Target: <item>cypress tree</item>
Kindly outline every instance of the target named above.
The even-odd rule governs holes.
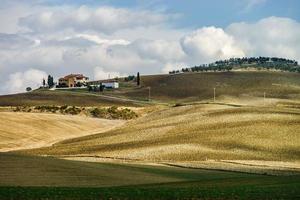
[[[140,73],[138,71],[137,76],[137,86],[140,86]]]

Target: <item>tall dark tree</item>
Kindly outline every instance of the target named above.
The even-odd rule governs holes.
[[[48,80],[47,81],[49,89],[50,88],[54,86],[54,84],[53,77],[50,75],[48,75]]]
[[[43,78],[42,84],[44,88],[46,84],[46,83],[45,79]]]
[[[140,73],[138,71],[137,76],[137,85],[140,86]]]

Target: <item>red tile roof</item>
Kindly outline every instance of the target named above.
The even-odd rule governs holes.
[[[67,75],[64,77],[58,79],[60,80],[68,80],[69,78],[73,78],[80,79],[87,78],[88,80],[88,77],[87,77],[82,74],[71,74]]]

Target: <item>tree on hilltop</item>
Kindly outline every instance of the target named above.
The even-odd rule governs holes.
[[[54,84],[53,77],[50,75],[48,75],[48,80],[47,81],[49,89],[50,88],[54,86]]]

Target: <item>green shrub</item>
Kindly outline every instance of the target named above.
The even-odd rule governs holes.
[[[44,105],[40,106],[35,106],[34,109],[39,111],[42,112],[49,112],[56,113],[60,108],[57,106],[53,106]]]
[[[94,117],[103,118],[107,118],[107,110],[105,109],[94,108],[94,109],[90,111],[90,114]]]
[[[65,110],[66,115],[67,114],[76,115],[80,113],[81,111],[81,109],[74,106],[70,107],[66,109]]]
[[[99,118],[114,119],[120,119],[127,120],[132,119],[137,117],[137,114],[133,111],[127,108],[123,109],[119,109],[115,106],[111,106],[113,107],[105,108],[95,108],[90,111],[91,116]]]

